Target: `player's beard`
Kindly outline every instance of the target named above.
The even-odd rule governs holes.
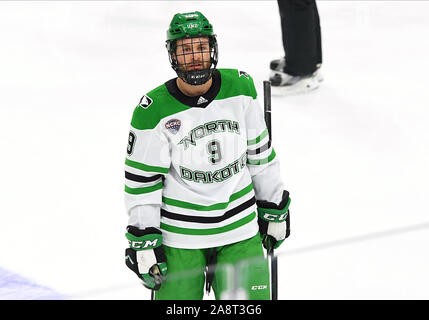
[[[179,64],[179,69],[184,72],[188,72],[205,70],[210,69],[211,65],[210,59],[209,61],[205,61],[187,64]],[[195,66],[198,65],[198,67]]]
[[[201,85],[205,83],[210,79],[212,72],[212,65],[213,63],[211,54],[203,54],[199,53],[194,55],[194,58],[197,57],[197,59],[190,58],[189,63],[185,63],[181,64],[177,61],[177,69],[176,71],[179,77],[185,82],[192,85]],[[186,59],[183,60],[186,61]],[[179,60],[183,59],[178,59]]]

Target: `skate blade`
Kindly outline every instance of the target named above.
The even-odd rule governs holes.
[[[301,80],[294,84],[289,86],[272,86],[271,89],[271,94],[274,96],[283,96],[297,94],[310,92],[318,88],[319,86],[319,81],[314,77],[310,78]]]

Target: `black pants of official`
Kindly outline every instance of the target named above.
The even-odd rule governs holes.
[[[280,13],[283,43],[286,60],[286,66],[284,70],[286,73],[297,76],[307,75],[312,73],[317,69],[316,65],[322,63],[321,35],[319,15],[315,0],[278,0],[278,4]]]

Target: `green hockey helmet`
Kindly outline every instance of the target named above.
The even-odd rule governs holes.
[[[218,54],[216,36],[213,32],[213,28],[209,21],[201,12],[195,11],[196,12],[182,13],[175,14],[167,31],[167,38],[166,45],[171,65],[173,69],[182,80],[192,85],[200,85],[205,83],[211,78],[213,71],[216,67]],[[202,39],[207,38],[210,52],[210,56],[209,60],[201,62],[201,67],[193,69],[189,68],[184,59],[180,65],[177,58],[179,55],[178,50],[177,40],[182,39],[191,39],[193,38],[199,38],[192,42],[192,51],[185,54],[199,55],[197,56],[202,57],[202,51],[194,51],[194,44]],[[185,55],[182,50],[180,54]]]
[[[173,18],[167,31],[167,40],[174,40],[187,37],[197,37],[206,35],[207,36],[213,35],[213,28],[205,16],[201,12],[195,11],[197,12],[183,13],[184,14],[179,13],[175,14]]]

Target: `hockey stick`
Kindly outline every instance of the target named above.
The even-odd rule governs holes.
[[[269,135],[269,140],[272,141],[271,118],[271,85],[270,81],[263,81],[264,99],[264,116],[267,128]],[[274,249],[270,248],[272,249],[267,249],[267,255],[271,262],[271,300],[278,300],[278,271],[277,258],[274,254]],[[268,243],[272,243],[269,240]]]

